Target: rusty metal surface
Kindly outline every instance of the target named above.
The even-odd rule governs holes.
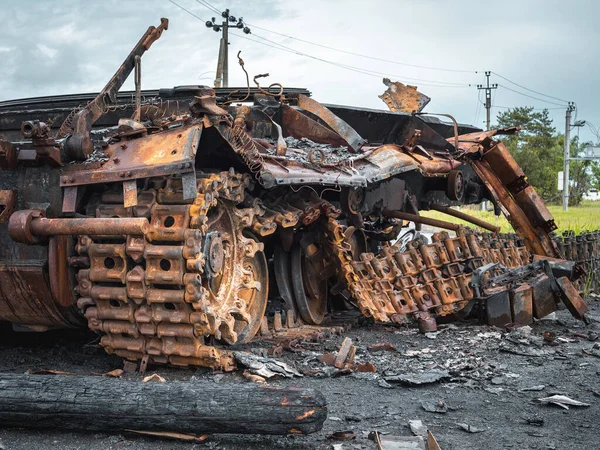
[[[12,214],[15,210],[16,206],[16,192],[13,190],[0,190],[0,224],[7,222]]]
[[[7,265],[0,264],[0,308],[0,316],[3,320],[22,325],[37,331],[43,331],[54,328],[70,328],[79,327],[80,323],[74,319],[74,314],[60,309],[60,302],[55,301],[43,266],[23,266],[16,264]]]
[[[107,351],[129,359],[140,359],[147,354],[151,362],[178,365],[199,365],[229,369],[232,363],[228,354],[204,343],[204,338],[210,336],[227,343],[246,342],[254,336],[260,327],[267,301],[268,285],[267,267],[261,244],[244,236],[242,230],[253,226],[259,208],[235,208],[243,199],[248,177],[225,172],[198,180],[198,196],[192,204],[186,204],[182,196],[170,199],[169,204],[160,204],[161,192],[166,187],[166,181],[151,198],[155,199],[152,204],[140,211],[145,217],[114,219],[126,221],[142,220],[151,224],[139,243],[131,235],[117,240],[112,244],[96,242],[91,236],[80,236],[77,251],[80,256],[89,258],[89,265],[78,272],[80,298],[78,303],[84,310],[90,328],[103,334],[101,344]],[[98,212],[109,209],[113,206],[107,202]]]
[[[307,96],[299,94],[297,103],[299,107],[315,115],[324,121],[328,125],[341,137],[345,140],[350,148],[356,152],[363,146],[366,142],[353,128],[340,118],[333,113],[323,105]]]
[[[457,224],[440,220],[399,211],[395,211],[384,209],[382,213],[385,216],[410,221],[414,223],[419,223],[429,225],[434,227],[447,229],[457,231],[462,227]]]
[[[10,169],[14,169],[17,164],[17,154],[16,150],[11,142],[0,139],[0,168],[5,170]]]
[[[161,23],[158,27],[151,26],[142,37],[107,84],[98,95],[75,115],[72,120],[74,124],[73,134],[65,141],[65,146],[71,157],[77,160],[85,160],[94,150],[90,134],[92,126],[96,121],[107,109],[111,102],[115,102],[117,93],[135,66],[136,57],[141,57],[160,36],[164,30],[168,29],[168,19],[162,18]]]
[[[326,127],[290,106],[285,104],[281,106],[281,123],[283,131],[285,137],[290,136],[299,139],[304,137],[316,142],[323,142],[328,143],[335,147],[348,145],[346,141],[337,134]]]
[[[109,160],[98,169],[72,168],[61,177],[61,186],[65,187],[96,183],[117,182],[148,177],[190,172],[194,172],[194,158],[202,130],[201,124],[192,124],[188,126],[182,126],[130,140],[125,140],[111,144],[106,148],[106,152],[110,155]]]
[[[469,215],[458,210],[452,209],[451,208],[439,205],[431,205],[431,209],[435,210],[466,221],[476,225],[489,231],[496,232],[496,233],[500,231],[500,227],[494,225],[475,217]]]
[[[383,78],[383,82],[387,87],[386,91],[381,95],[379,96],[386,104],[391,111],[396,112],[401,112],[410,113],[421,112],[425,106],[429,103],[431,99],[425,95],[417,91],[416,86],[405,85],[400,82],[394,82],[387,78]]]

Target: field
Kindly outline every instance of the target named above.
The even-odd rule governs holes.
[[[568,230],[572,230],[577,233],[587,230],[600,230],[600,202],[590,202],[583,202],[579,207],[570,207],[568,212],[564,212],[561,205],[553,205],[548,207],[554,217],[559,231]],[[512,228],[504,216],[495,216],[493,211],[482,211],[478,207],[463,207],[461,211],[484,220],[492,224],[500,226],[502,232],[513,232]],[[429,217],[467,225],[474,228],[474,225],[468,223],[436,211],[423,211],[422,215]]]

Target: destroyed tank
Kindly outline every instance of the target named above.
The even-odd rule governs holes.
[[[391,111],[321,104],[306,90],[279,86],[212,89],[201,85],[142,92],[140,85],[141,56],[168,26],[165,18],[159,27],[150,27],[103,90],[97,95],[70,95],[0,102],[0,320],[12,323],[15,328],[39,331],[65,327],[88,327],[101,335],[100,344],[107,352],[132,360],[181,366],[193,365],[229,369],[233,364],[230,347],[288,328],[324,325],[333,311],[354,308],[379,323],[417,322],[422,331],[435,331],[436,322],[463,317],[475,307],[490,324],[528,323],[555,310],[559,298],[581,319],[586,307],[569,280],[577,277],[577,267],[562,257],[550,234],[556,227],[549,212],[503,144],[493,137],[516,130],[485,131],[420,112],[429,99],[411,87],[385,80],[388,90],[381,96]],[[497,228],[449,207],[489,201],[510,220],[518,235],[500,235]],[[482,235],[451,222],[423,218],[418,211],[433,209],[462,217],[491,231]],[[446,228],[452,232],[437,232],[428,240],[413,229],[410,242],[399,238],[410,223]],[[117,93],[120,87],[135,68],[136,92]]]

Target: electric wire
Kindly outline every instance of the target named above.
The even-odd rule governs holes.
[[[562,107],[551,107],[547,108],[533,108],[531,109],[535,111],[552,110],[563,110],[566,108]],[[506,109],[514,109],[515,107],[504,106],[500,105],[493,104],[492,106],[493,108]]]
[[[342,53],[369,59],[394,64],[409,67],[450,72],[475,74],[479,73],[477,70],[467,70],[443,68],[406,63],[371,56],[359,53],[341,49],[295,37],[268,29],[251,23],[247,23],[248,26],[254,28],[287,38],[312,45]],[[205,0],[196,0],[197,2],[210,9],[220,14],[217,9]]]
[[[258,35],[254,34],[252,35],[267,42],[262,42],[234,32],[230,31],[231,34],[244,39],[283,51],[309,58],[344,69],[379,78],[383,75],[392,77],[403,80],[420,83],[422,86],[459,88],[470,87],[470,84],[451,83],[437,80],[426,80],[417,78],[400,76],[395,74],[384,73],[358,67],[335,62],[304,53],[298,50],[278,43]],[[195,18],[204,22],[201,18],[172,0],[168,0]]]
[[[370,73],[375,74],[378,76],[382,75],[410,81],[429,83],[433,83],[436,85],[441,85],[438,87],[470,87],[472,84],[462,83],[458,83],[409,77],[367,69],[361,67],[353,66],[328,60],[314,56],[276,42],[254,33],[252,35],[271,44],[276,46],[281,49],[300,55],[348,69],[352,69],[361,71],[365,73]],[[246,38],[248,37],[237,34],[238,36]]]
[[[566,105],[562,105],[558,103],[538,98],[513,89],[508,87],[507,86],[502,84],[498,84],[498,86],[513,92],[521,95],[527,97],[540,101],[547,103],[552,104],[556,106],[560,106],[564,108],[566,107]]]
[[[376,57],[341,49],[295,37],[264,28],[254,24],[248,23],[248,25],[254,28],[274,34],[301,42],[327,49],[351,55],[369,59],[403,66],[431,70],[463,73],[476,74],[480,71],[472,70],[465,70],[444,68],[420,65],[400,62]]]
[[[173,0],[169,0],[170,2],[178,7],[192,16],[203,22],[205,22],[204,20],[192,12],[180,5],[174,1]]]
[[[271,40],[265,37],[253,33],[253,36],[265,42],[257,40],[232,32],[232,34],[247,40],[276,49],[312,59],[341,68],[366,75],[377,77],[383,75],[402,80],[417,82],[424,86],[439,87],[470,87],[473,85],[466,83],[456,83],[437,80],[431,80],[402,76],[349,65],[332,61],[314,56]],[[478,73],[480,71],[452,69],[405,63],[366,55],[333,47],[299,38],[283,33],[276,32],[254,24],[248,23],[251,27],[290,39],[342,53],[388,63],[410,67],[433,70],[462,73]],[[537,91],[515,82],[494,71],[491,72],[498,77],[520,88],[536,94],[562,102],[569,103],[566,100]],[[503,84],[499,84],[498,86],[523,96],[557,106],[562,108],[545,108],[548,109],[560,109],[565,107],[561,104],[530,95],[511,88]],[[215,13],[220,14],[219,10],[206,0],[196,0],[196,2]],[[172,0],[168,0],[192,16],[204,22],[200,17]],[[497,108],[507,108],[499,105],[492,105]],[[478,96],[478,107],[480,102],[480,96]],[[577,109],[575,109],[575,117],[577,114]]]
[[[221,13],[218,8],[211,4],[206,0],[195,0],[198,2],[205,5],[205,6],[214,11],[218,14],[222,14]]]
[[[483,102],[481,102],[481,96],[482,90],[478,90],[477,104],[476,109],[474,121],[473,123],[476,125],[477,125],[479,119],[479,115],[481,110],[481,106],[483,105]]]
[[[512,84],[521,88],[539,95],[557,100],[565,103],[569,103],[569,101],[561,99],[557,97],[552,96],[533,90],[515,82],[501,75],[496,72],[493,71],[491,72],[500,78]]]
[[[202,0],[197,0],[195,1],[213,11],[215,13],[219,15],[219,16],[221,15],[221,11],[211,5],[206,1]]]

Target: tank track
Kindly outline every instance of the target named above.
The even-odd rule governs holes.
[[[340,209],[310,190],[272,194],[262,199],[253,198],[247,193],[252,182],[249,174],[237,174],[231,171],[201,175],[197,180],[198,195],[194,201],[183,201],[181,180],[177,178],[150,179],[146,188],[139,191],[137,207],[123,208],[122,192],[106,191],[91,208],[96,217],[146,217],[151,225],[145,236],[97,237],[81,236],[76,247],[78,255],[71,260],[78,269],[78,306],[83,310],[90,329],[102,334],[100,344],[107,352],[128,359],[180,366],[202,366],[228,370],[234,367],[232,352],[215,346],[215,340],[229,344],[248,342],[259,329],[265,330],[264,309],[255,309],[248,293],[266,292],[267,275],[248,267],[246,263],[264,258],[263,246],[255,236],[268,236],[277,230],[299,232],[307,226],[319,236],[326,264],[336,266],[337,277],[363,315],[382,323],[427,322],[436,317],[459,313],[474,298],[473,271],[491,263],[498,263],[507,268],[524,267],[532,261],[532,255],[515,235],[477,234],[465,228],[453,239],[445,232],[435,233],[429,245],[419,239],[409,242],[407,251],[386,243],[377,254],[357,251],[353,234],[361,232],[343,223]],[[232,270],[224,275],[225,281],[234,292],[216,296],[210,287],[209,273],[218,274],[224,259],[232,257],[231,249],[223,254],[212,242],[219,242],[218,230],[212,228],[211,215],[216,212],[230,216],[232,225],[229,231],[237,236],[237,251]],[[492,268],[490,275],[499,274]]]
[[[431,245],[418,239],[410,242],[408,251],[400,251],[396,246],[384,245],[378,255],[366,252],[355,258],[347,238],[350,229],[333,218],[329,218],[325,226],[325,237],[323,241],[350,293],[363,315],[384,323],[405,323],[410,318],[421,321],[432,320],[432,315],[445,316],[459,312],[475,297],[472,285],[472,271],[490,263],[499,263],[508,268],[524,266],[531,262],[532,255],[519,240],[507,236],[495,238],[488,234],[480,236],[465,228],[457,237],[452,238],[445,232],[434,233]]]
[[[149,362],[182,366],[191,365],[225,369],[234,368],[231,354],[207,343],[211,337],[231,343],[242,341],[238,327],[240,321],[250,322],[250,307],[242,297],[240,290],[266,289],[241,265],[242,258],[252,258],[263,251],[263,244],[243,235],[244,229],[258,228],[255,218],[260,211],[258,206],[247,208],[242,207],[250,180],[248,175],[224,172],[202,176],[197,179],[198,196],[192,203],[183,201],[181,180],[174,178],[149,180],[149,187],[139,193],[137,206],[125,209],[119,192],[105,192],[95,208],[96,217],[147,217],[152,226],[145,236],[124,236],[115,241],[107,237],[80,236],[76,249],[78,256],[71,262],[81,268],[77,273],[79,298],[77,306],[83,310],[90,329],[102,334],[100,344],[107,352],[132,360],[141,360],[146,354]],[[223,258],[233,257],[231,248],[223,250],[207,248],[210,214],[221,203],[233,220],[237,249],[242,255],[235,263],[231,274],[233,294],[217,298],[207,286],[206,273],[220,268],[208,264],[223,264]],[[207,261],[206,251],[222,252]]]

